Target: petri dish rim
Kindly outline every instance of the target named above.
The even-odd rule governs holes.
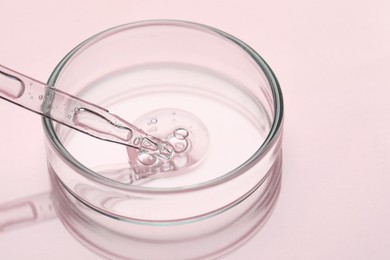
[[[112,188],[130,192],[153,194],[167,194],[189,192],[211,188],[229,181],[243,174],[261,160],[273,146],[282,132],[283,118],[284,109],[282,92],[278,81],[275,75],[269,66],[259,54],[244,42],[229,34],[213,27],[193,22],[178,20],[147,20],[136,22],[128,23],[111,28],[94,35],[78,45],[67,54],[59,63],[55,68],[48,79],[47,84],[54,87],[58,77],[65,68],[69,62],[85,49],[91,46],[95,43],[109,36],[127,30],[147,26],[175,26],[187,28],[200,31],[214,35],[230,41],[246,52],[261,69],[268,81],[272,93],[274,114],[273,121],[269,132],[265,140],[252,156],[236,168],[217,178],[204,182],[188,186],[171,188],[155,188],[129,185],[113,181],[98,174],[80,163],[68,152],[59,139],[56,134],[51,120],[47,118],[42,118],[42,122],[44,131],[47,135],[50,142],[57,151],[67,162],[77,169],[80,174],[93,181]],[[268,178],[266,174],[263,179]],[[263,180],[258,181],[263,182]]]

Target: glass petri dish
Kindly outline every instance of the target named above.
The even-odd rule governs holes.
[[[276,78],[267,64],[253,49],[235,37],[212,27],[184,21],[159,20],[133,23],[112,28],[89,38],[74,49],[59,63],[47,82],[52,86],[106,108],[151,134],[174,143],[179,152],[168,164],[157,164],[147,158],[143,164],[136,151],[122,146],[97,140],[44,118],[48,164],[58,199],[55,205],[61,219],[75,237],[97,252],[111,258],[195,259],[216,257],[228,252],[249,238],[268,215],[279,190],[281,162],[281,144],[283,117],[283,103],[281,91]],[[186,241],[185,247],[177,246],[180,241]],[[146,250],[152,244],[157,250]],[[118,246],[112,246],[111,240],[117,241]],[[218,237],[219,243],[211,243]],[[125,246],[131,242],[135,247]]]

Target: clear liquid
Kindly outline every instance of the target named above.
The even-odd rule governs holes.
[[[57,130],[67,150],[81,163],[103,176],[122,183],[160,188],[171,187],[179,187],[201,183],[220,177],[238,167],[254,154],[264,141],[269,130],[270,120],[261,106],[235,83],[222,76],[209,71],[180,64],[153,64],[116,72],[95,81],[76,95],[102,106],[119,115],[145,132],[162,140],[166,147],[162,146],[156,152],[130,149],[122,146],[96,140],[85,135],[72,132],[58,124]],[[147,140],[133,136],[132,142],[153,148]],[[120,135],[127,139],[126,134]]]

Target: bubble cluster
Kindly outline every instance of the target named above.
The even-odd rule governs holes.
[[[153,111],[148,113],[138,119],[133,123],[145,132],[165,141],[161,147],[155,147],[157,152],[149,151],[142,149],[138,149],[128,148],[129,161],[132,169],[139,179],[143,179],[161,175],[163,173],[167,173],[171,175],[183,174],[190,171],[201,162],[207,152],[209,141],[209,137],[207,129],[201,120],[194,115],[185,111],[177,109],[168,108]],[[152,140],[145,138],[142,140],[137,140],[137,142],[145,142],[146,148],[150,149]]]

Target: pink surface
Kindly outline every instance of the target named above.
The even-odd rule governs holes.
[[[91,35],[116,25],[139,20],[163,18],[188,20],[210,25],[228,32],[248,43],[264,57],[276,73],[284,92],[286,112],[284,143],[283,182],[279,201],[273,214],[262,230],[246,245],[226,258],[231,260],[240,259],[390,259],[390,213],[389,206],[390,160],[390,125],[387,113],[390,109],[390,78],[388,74],[390,67],[390,2],[385,0],[369,1],[250,1],[91,1],[19,1],[1,0],[0,5],[0,63],[45,82],[58,61],[74,46]],[[0,140],[0,203],[46,191],[49,187],[43,145],[43,135],[40,118],[0,100],[1,133]],[[100,259],[71,238],[57,219],[0,234],[0,259]]]

